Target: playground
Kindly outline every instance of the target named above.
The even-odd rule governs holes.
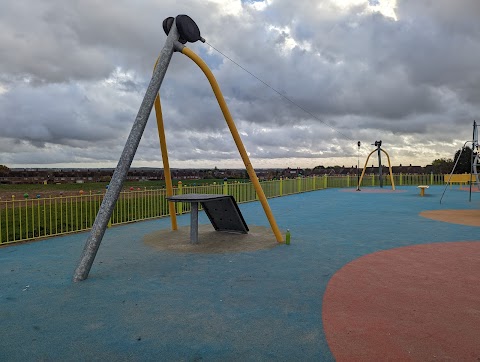
[[[478,235],[478,194],[458,188],[436,187],[430,174],[430,182],[411,186],[395,185],[389,155],[376,140],[354,190],[347,176],[347,189],[320,189],[315,179],[307,180],[313,187],[302,189],[302,177],[294,180],[298,194],[286,196],[282,179],[278,184],[279,195],[267,202],[267,194],[259,181],[215,77],[204,61],[183,44],[204,41],[195,22],[185,14],[166,18],[162,23],[167,39],[155,65],[152,77],[116,168],[92,225],[90,216],[83,227],[89,232],[0,247],[1,308],[0,354],[3,360],[273,360],[277,361],[308,360],[322,361],[335,360],[430,360],[437,359],[480,360],[480,245]],[[187,56],[202,70],[211,86],[250,180],[256,202],[238,205],[225,182],[220,193],[174,191],[171,178],[159,91],[174,51]],[[153,107],[155,111],[166,186],[164,198],[170,217],[112,226],[118,201],[124,207],[121,190]],[[15,196],[5,208],[5,224],[28,222],[28,194],[22,210],[15,209]],[[378,157],[379,187],[362,185],[369,157],[376,152]],[[52,220],[52,204],[44,201],[35,218],[32,210],[30,223]],[[387,157],[391,184],[383,188],[381,153]],[[157,194],[131,205],[132,210],[151,210],[150,203],[143,200],[159,199]],[[477,159],[472,157],[470,174],[475,174],[478,185]],[[80,197],[80,216],[85,203],[89,217],[94,208]],[[30,235],[16,237],[14,230],[13,242],[27,240]],[[472,149],[479,149],[474,122],[474,139]],[[185,204],[189,204],[189,215],[181,214]],[[63,200],[60,213],[63,226]],[[357,163],[361,144],[358,140]]]
[[[237,243],[237,248],[202,245],[214,231],[204,212],[199,212],[199,251],[193,246],[167,249],[162,236],[171,233],[169,219],[165,218],[112,227],[107,230],[87,280],[74,284],[72,277],[88,233],[80,233],[0,248],[1,308],[0,354],[3,360],[249,360],[429,360],[436,359],[477,360],[480,356],[480,296],[480,246],[477,225],[463,225],[449,219],[437,220],[421,215],[426,212],[457,210],[467,213],[479,210],[479,194],[475,193],[469,203],[468,193],[456,187],[448,190],[441,205],[442,186],[431,186],[423,198],[416,186],[399,186],[396,191],[372,192],[380,188],[365,187],[357,193],[335,188],[270,199],[269,203],[283,233],[290,228],[292,244],[277,243],[259,202],[240,204],[240,210],[253,234],[269,235],[258,248],[241,247],[255,240],[225,239],[214,243]],[[190,225],[189,214],[177,217],[179,232]]]

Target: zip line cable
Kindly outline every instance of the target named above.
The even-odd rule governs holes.
[[[353,142],[357,142],[355,140],[340,131],[329,124],[325,121],[316,116],[306,109],[295,102],[261,79],[244,67],[222,52],[206,41],[205,43],[224,57],[229,60],[243,70],[262,83],[284,99],[286,100],[304,112],[320,122],[335,132],[347,139]],[[366,146],[361,146],[364,147]]]

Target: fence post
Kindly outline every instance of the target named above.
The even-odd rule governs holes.
[[[12,224],[13,236],[13,240],[14,242],[16,237],[15,220],[15,195],[12,195]],[[7,206],[8,208],[8,205]]]
[[[328,184],[327,179],[327,178],[328,177],[326,173],[324,176],[324,188],[326,189]]]
[[[347,174],[347,188],[350,187],[350,175]]]
[[[404,174],[400,173],[399,185],[402,186],[403,184],[403,175]]]
[[[283,177],[280,177],[279,184],[279,195],[282,196],[283,196]]]
[[[375,174],[372,174],[372,186],[375,186]]]
[[[434,180],[433,179],[434,177],[433,172],[431,172],[430,177],[430,185],[433,185]]]
[[[177,207],[177,214],[182,214],[183,212],[183,204],[182,202],[178,202],[176,203]],[[183,186],[181,181],[178,181],[178,195],[182,195],[183,193]]]
[[[223,193],[224,195],[228,195],[228,187],[227,182],[228,181],[224,180],[223,187]]]
[[[300,176],[297,176],[297,193],[298,193],[302,192],[301,181],[301,180]]]
[[[4,242],[3,240],[2,225],[2,212],[1,212],[3,208],[1,206],[0,209],[0,244]],[[28,215],[26,221],[27,222],[26,231],[27,239],[28,237]],[[27,199],[25,198],[26,203],[25,201],[26,206],[25,209],[27,210],[26,212],[26,216],[28,211],[27,202]],[[4,204],[3,200],[1,203],[2,204]],[[7,204],[4,205],[7,207]],[[8,238],[8,233],[7,236]]]
[[[52,199],[52,195],[50,195],[49,199],[49,227],[50,227],[49,231],[49,235],[52,235],[53,233],[52,216],[52,206],[53,204]],[[20,216],[21,218],[21,214],[20,212]],[[21,227],[21,224],[20,225]]]
[[[312,180],[312,189],[315,190],[316,190],[316,177],[317,176],[313,175]]]

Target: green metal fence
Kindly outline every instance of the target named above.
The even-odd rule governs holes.
[[[73,195],[56,197],[40,198],[0,201],[0,244],[8,244],[18,242],[88,230],[92,226],[103,199],[104,193],[92,192]],[[168,216],[168,206],[165,189],[157,189],[153,190],[136,188],[121,192],[110,221],[109,226]],[[329,188],[357,187],[357,176],[318,176],[311,177],[274,180],[260,182],[267,198],[279,197],[299,193]],[[183,186],[180,181],[178,186],[174,188],[174,194],[200,193],[205,194],[224,194],[231,195],[240,203],[258,200],[252,182],[227,182],[196,186]],[[401,175],[394,175],[394,181],[396,185],[443,184],[443,175]],[[378,186],[379,182],[378,175],[365,175],[362,182],[362,187],[373,186]],[[177,214],[182,214],[190,211],[190,203],[176,203]],[[384,175],[384,185],[390,185],[390,176]]]

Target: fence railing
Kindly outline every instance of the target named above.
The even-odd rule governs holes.
[[[101,192],[93,192],[81,193],[73,195],[64,195],[57,197],[39,197],[35,198],[15,199],[0,202],[0,244],[7,244],[24,241],[88,230],[92,226],[105,194]],[[119,197],[108,225],[115,225],[138,221],[164,217],[169,215],[168,203],[165,189],[156,189],[139,188],[122,191]],[[260,182],[267,198],[277,197],[329,188],[357,187],[357,176],[328,176],[290,178]],[[219,194],[233,195],[238,204],[258,200],[252,182],[228,182],[194,186],[183,186],[181,182],[174,189],[174,195],[196,193]],[[443,184],[443,175],[400,175],[394,175],[394,181],[396,185]],[[365,175],[362,182],[362,187],[376,186],[380,183],[377,175]],[[176,203],[177,214],[182,214],[190,211],[190,203]],[[382,182],[386,186],[390,185],[390,178],[386,174]]]

